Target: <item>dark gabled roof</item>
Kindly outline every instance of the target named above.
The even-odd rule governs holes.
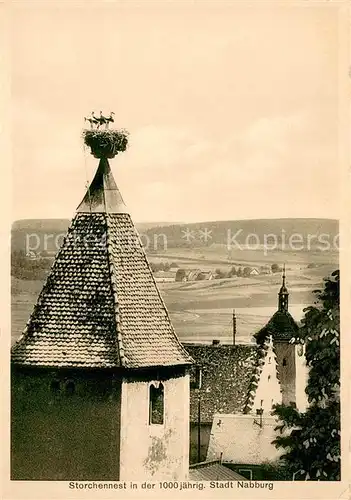
[[[274,341],[289,341],[298,334],[299,328],[297,324],[291,315],[288,311],[280,312],[282,311],[277,311],[263,328],[258,332],[254,336],[258,344],[262,344],[269,335],[272,335]]]
[[[249,411],[256,388],[265,354],[265,349],[255,345],[204,345],[183,343],[184,346],[197,365],[202,366],[201,411],[201,422],[212,422],[214,413],[243,413]],[[192,422],[197,422],[198,416],[198,389],[191,389],[190,398],[190,418]]]
[[[53,266],[24,332],[12,349],[12,363],[23,365],[56,367],[123,368],[145,368],[155,366],[170,366],[190,364],[192,360],[177,338],[154,279],[143,248],[132,221],[112,176],[107,159],[102,159],[95,177],[74,219],[62,246],[56,257]]]
[[[213,480],[222,481],[232,480],[235,481],[247,481],[247,479],[229,468],[221,464],[220,461],[208,461],[195,464],[189,465],[189,480],[194,481],[209,481]]]

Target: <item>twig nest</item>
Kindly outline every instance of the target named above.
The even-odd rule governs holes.
[[[118,152],[122,152],[126,150],[128,143],[128,132],[125,130],[108,130],[110,129],[100,130],[93,129],[89,130],[87,129],[83,131],[84,143],[91,148],[91,154],[97,158],[113,158]]]

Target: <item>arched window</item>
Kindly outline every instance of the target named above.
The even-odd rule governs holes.
[[[283,358],[282,364],[283,366],[287,366],[287,362],[286,358]]]
[[[164,387],[161,382],[156,388],[153,384],[150,385],[149,396],[149,424],[163,424],[164,418]]]

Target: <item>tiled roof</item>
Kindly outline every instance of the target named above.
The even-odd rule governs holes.
[[[189,344],[183,344],[196,364],[202,367],[202,387],[200,392],[201,402],[201,422],[212,422],[214,413],[242,413],[249,410],[248,405],[252,398],[251,394],[257,386],[257,382],[265,354],[265,349],[254,345],[211,345]],[[196,422],[198,417],[198,389],[191,389],[190,400],[190,415],[191,421]]]
[[[297,336],[299,328],[295,321],[291,315],[288,311],[280,312],[282,311],[277,311],[272,317],[266,325],[258,332],[254,336],[258,344],[262,344],[269,335],[272,335],[274,341],[288,341]]]
[[[210,461],[196,464],[190,465],[189,470],[189,480],[194,481],[210,481],[214,480],[223,481],[231,480],[236,481],[247,481],[247,479],[234,471],[223,465],[218,461]]]
[[[125,210],[125,206],[112,177],[107,160],[102,160],[95,178],[90,188],[90,194],[83,201],[55,261],[25,330],[18,342],[12,347],[12,362],[17,364],[54,367],[129,368],[139,368],[157,366],[169,366],[189,364],[192,360],[177,338],[154,279],[144,251],[129,214]],[[96,210],[88,213],[81,210],[93,201]],[[104,199],[108,199],[108,205],[101,205]]]

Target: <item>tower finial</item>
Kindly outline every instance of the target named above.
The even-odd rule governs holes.
[[[285,262],[283,266],[282,281],[282,285],[279,292],[278,297],[278,310],[281,312],[287,312],[288,310],[288,298],[289,294],[287,289],[286,286],[286,279],[285,266]]]

